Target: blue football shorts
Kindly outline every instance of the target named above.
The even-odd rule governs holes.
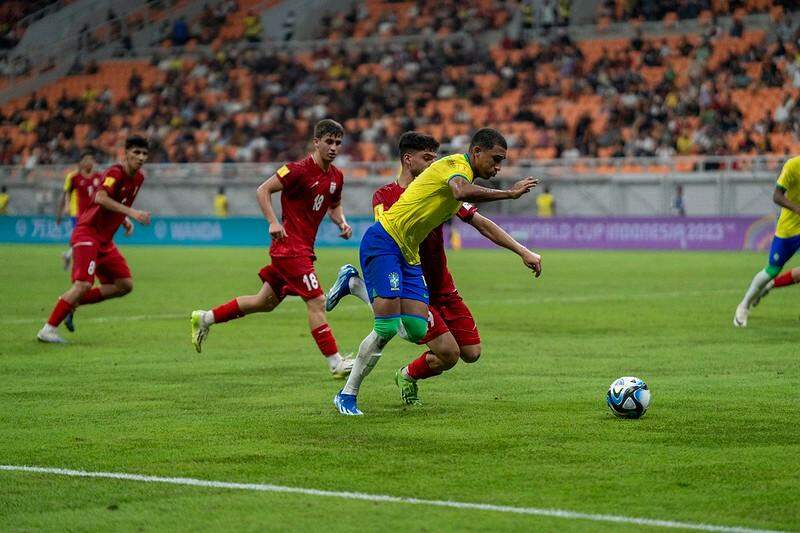
[[[800,248],[800,235],[787,238],[782,238],[774,236],[770,250],[769,261],[770,265],[775,267],[782,268]]]
[[[365,233],[360,245],[360,263],[369,296],[371,301],[378,297],[390,299],[395,298],[410,299],[429,304],[429,296],[422,269],[420,264],[410,265],[406,260],[397,244],[380,223],[376,221]]]

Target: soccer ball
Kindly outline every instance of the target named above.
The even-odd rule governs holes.
[[[606,396],[608,405],[614,415],[621,418],[627,418],[636,419],[642,417],[648,408],[651,400],[651,395],[646,383],[640,379],[635,377],[621,377],[613,382],[610,386]]]

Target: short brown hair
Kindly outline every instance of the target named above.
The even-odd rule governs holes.
[[[314,138],[319,139],[327,135],[335,136],[344,136],[344,127],[338,122],[331,119],[323,119],[316,123],[314,130]]]
[[[426,151],[437,152],[439,148],[439,142],[433,137],[417,131],[409,131],[402,134],[399,140],[399,152],[401,157],[406,153],[422,151]]]
[[[148,139],[142,136],[138,135],[132,135],[126,139],[125,144],[125,149],[126,151],[133,148],[141,148],[149,150],[149,143]]]

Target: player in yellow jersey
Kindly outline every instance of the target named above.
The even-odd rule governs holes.
[[[8,211],[8,206],[10,199],[6,186],[2,186],[0,189],[0,216],[6,215]]]
[[[550,188],[546,186],[543,193],[538,195],[536,200],[537,208],[537,215],[540,217],[547,218],[555,216],[556,209],[556,205],[554,197],[550,192]]]
[[[751,283],[743,299],[737,307],[733,320],[735,327],[746,327],[750,308],[755,305],[772,286],[772,281],[780,272],[785,264],[800,248],[800,156],[788,160],[784,165],[776,184],[773,196],[773,201],[782,208],[777,222],[775,234],[771,247],[767,267],[756,274]]]
[[[484,188],[473,183],[475,177],[492,178],[499,172],[507,151],[507,143],[498,131],[485,127],[474,134],[468,153],[448,156],[434,162],[413,181],[389,210],[382,213],[376,222],[366,231],[360,246],[361,268],[375,315],[373,330],[361,343],[353,369],[344,387],[334,398],[334,404],[340,413],[346,415],[362,415],[357,406],[357,394],[361,383],[377,363],[386,344],[398,333],[412,343],[418,342],[427,332],[428,303],[429,297],[420,263],[419,246],[432,230],[452,217],[459,209],[464,201],[483,202],[519,198],[536,186],[538,180],[529,177],[515,183],[509,191]],[[525,264],[539,275],[541,271],[540,259],[536,256]]]
[[[215,216],[219,218],[226,218],[228,215],[228,199],[224,187],[219,187],[218,191],[214,198],[214,206]]]

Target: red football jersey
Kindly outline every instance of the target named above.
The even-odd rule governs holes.
[[[81,214],[73,235],[73,242],[84,237],[92,237],[96,239],[103,245],[111,242],[115,233],[125,218],[123,214],[108,210],[93,202],[86,211]],[[129,176],[124,170],[121,164],[115,164],[105,171],[99,188],[105,189],[110,197],[118,202],[130,207],[133,203],[145,177],[140,170],[133,176]]]
[[[447,266],[443,235],[443,225],[440,225],[430,232],[420,245],[419,250],[422,268],[427,285],[432,298],[453,293],[456,289],[452,276]],[[375,192],[373,198],[373,208],[381,204],[383,211],[389,210],[390,206],[394,204],[405,190],[396,181],[382,187]],[[467,222],[473,217],[477,210],[473,204],[463,203],[457,214],[460,219]]]
[[[287,236],[281,239],[273,239],[270,246],[270,255],[281,257],[304,256],[314,256],[314,244],[319,227],[328,209],[336,207],[340,204],[343,184],[343,173],[332,164],[327,171],[323,171],[310,155],[301,161],[288,163],[277,170],[276,174],[283,186],[281,197],[281,221]]]
[[[101,175],[95,172],[88,176],[78,173],[72,176],[72,189],[77,193],[77,216],[79,217],[90,207],[93,202],[93,198],[94,194],[100,185],[101,179]]]

